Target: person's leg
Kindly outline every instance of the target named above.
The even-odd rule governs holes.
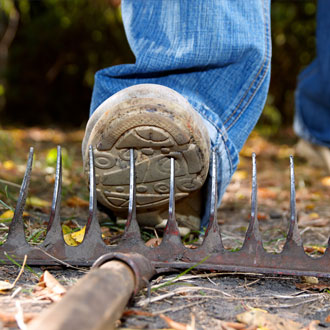
[[[146,83],[160,84],[171,88],[183,95],[202,117],[209,134],[212,148],[217,148],[219,168],[218,179],[220,200],[238,164],[238,154],[260,115],[267,95],[270,75],[271,44],[270,39],[270,0],[246,0],[242,1],[222,0],[211,0],[207,1],[193,0],[171,1],[123,0],[122,5],[123,21],[128,40],[136,59],[136,63],[116,66],[99,71],[95,77],[95,83],[90,111],[92,115],[102,102],[115,93],[129,86]]]
[[[302,138],[297,146],[297,151],[298,155],[306,156],[311,159],[311,163],[316,165],[325,166],[330,173],[330,153],[329,149],[330,145],[330,51],[328,36],[330,29],[330,2],[327,0],[318,0],[317,19],[316,46],[316,57],[310,65],[299,75],[295,98],[296,103],[295,108],[294,129],[297,135]]]
[[[328,39],[330,28],[330,2],[327,0],[318,0],[317,19],[316,48],[316,57],[313,61],[300,75],[298,79],[298,86],[296,92],[296,107],[294,128],[297,135],[312,143],[325,146],[330,147],[330,55],[330,48]]]

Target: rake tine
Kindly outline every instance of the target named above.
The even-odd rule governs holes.
[[[60,216],[61,193],[62,183],[62,164],[61,147],[57,145],[57,159],[55,177],[55,181],[51,211],[47,228],[47,232],[46,237],[42,245],[44,247],[50,252],[54,249],[58,249],[58,245],[63,246],[65,245],[62,230]]]
[[[26,170],[25,172],[18,199],[14,214],[12,221],[10,225],[7,239],[6,243],[9,243],[14,240],[19,243],[26,242],[24,231],[23,214],[24,208],[26,201],[31,175],[34,151],[33,147],[31,147],[29,153]]]
[[[297,222],[296,201],[295,182],[294,165],[294,161],[293,156],[290,156],[290,218],[288,234],[287,235],[287,239],[284,247],[283,250],[289,248],[289,243],[290,245],[292,241],[293,242],[298,246],[302,247],[302,241],[298,228]]]
[[[205,233],[205,237],[201,247],[206,247],[211,252],[219,252],[225,249],[222,242],[221,235],[217,221],[217,173],[218,169],[217,160],[216,150],[212,150],[212,178],[210,210],[209,224]]]
[[[262,244],[261,237],[259,231],[259,227],[257,215],[257,177],[256,158],[256,154],[252,152],[252,182],[251,205],[251,217],[248,229],[246,233],[244,242],[243,244],[243,248],[248,244],[256,244],[254,243]]]
[[[101,237],[101,230],[98,222],[97,215],[97,203],[96,192],[95,171],[94,158],[93,147],[89,145],[89,183],[90,181],[89,187],[90,191],[89,196],[89,214],[86,226],[86,229],[84,238],[83,243],[89,238],[91,240],[96,243],[96,240],[103,241]]]
[[[55,226],[56,225],[60,224],[60,215],[59,217],[61,199],[62,177],[62,164],[61,147],[57,145],[57,159],[55,177],[55,182],[53,194],[53,198],[52,203],[51,212],[47,228],[48,233],[55,222]]]
[[[172,156],[170,159],[170,183],[169,206],[169,211],[168,220],[165,229],[163,239],[161,245],[162,246],[168,242],[171,241],[176,244],[182,245],[176,219],[175,212],[175,160]]]
[[[130,239],[140,240],[141,237],[140,230],[137,220],[136,215],[136,178],[135,167],[134,150],[132,147],[130,150],[130,177],[129,196],[129,200],[128,215],[126,224],[125,228],[124,239]]]

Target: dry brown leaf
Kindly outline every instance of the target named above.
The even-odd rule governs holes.
[[[275,199],[277,196],[277,192],[274,191],[268,188],[258,188],[258,197],[266,199]]]
[[[143,311],[137,310],[126,310],[125,312],[124,310],[123,316],[137,315],[140,316],[152,317],[155,316],[151,313]]]
[[[302,282],[310,284],[318,284],[319,282],[318,278],[314,276],[301,276]]]
[[[327,323],[330,323],[330,313],[325,319],[326,324]]]
[[[37,285],[34,291],[36,295],[41,297],[43,299],[48,299],[52,301],[59,301],[66,292],[66,289],[46,270],[41,276]]]
[[[7,281],[4,281],[0,280],[0,291],[7,291],[12,289],[13,288],[13,284]]]
[[[322,283],[315,284],[311,283],[295,283],[295,285],[298,289],[305,290],[311,290],[322,291],[326,289],[330,289],[330,284]]]
[[[74,196],[66,200],[66,204],[71,207],[89,207],[89,202],[85,200],[84,200],[77,196]]]
[[[175,321],[168,317],[163,314],[158,315],[172,328],[176,330],[195,330],[195,318],[193,314],[192,316],[192,320],[190,324],[186,324],[178,322]]]
[[[248,326],[255,326],[269,330],[297,330],[301,329],[301,324],[298,323],[291,320],[282,318],[277,315],[269,313],[263,310],[259,309],[250,309],[252,310],[237,315],[236,317],[238,321],[244,323]]]
[[[15,313],[4,313],[0,311],[0,320],[3,324],[4,327],[12,328],[16,328],[17,327],[17,323],[15,317]],[[23,318],[24,316],[24,322],[27,323],[31,321],[31,320],[35,318],[40,314],[34,313],[24,313]]]
[[[152,238],[148,240],[145,244],[146,246],[151,247],[156,247],[160,245],[162,240],[161,238]]]

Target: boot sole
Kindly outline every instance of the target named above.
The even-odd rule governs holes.
[[[88,159],[86,145],[92,145],[94,149],[97,197],[101,203],[118,214],[125,214],[128,208],[129,186],[129,149],[134,147],[136,176],[136,201],[137,211],[144,212],[159,209],[168,204],[169,194],[170,158],[174,157],[176,161],[175,169],[176,183],[176,199],[181,199],[188,196],[190,192],[198,190],[203,184],[208,174],[210,142],[202,119],[190,105],[178,103],[164,97],[159,98],[139,97],[125,100],[108,109],[105,108],[87,137],[85,136],[84,142],[85,150],[84,160]],[[85,160],[85,172],[89,170]]]

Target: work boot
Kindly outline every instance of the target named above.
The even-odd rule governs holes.
[[[199,230],[201,214],[201,199],[198,193],[203,185],[208,174],[210,150],[210,141],[208,133],[201,117],[192,107],[184,97],[170,88],[154,84],[141,84],[124,89],[110,97],[101,104],[92,115],[88,121],[82,147],[84,170],[88,173],[88,148],[91,144],[94,148],[97,200],[120,218],[127,218],[129,191],[129,149],[134,147],[136,178],[136,196],[137,218],[139,223],[144,226],[159,226],[167,216],[169,194],[170,158],[175,157],[175,181],[176,185],[177,215],[178,225],[195,230]],[[188,198],[193,193],[194,199]]]

